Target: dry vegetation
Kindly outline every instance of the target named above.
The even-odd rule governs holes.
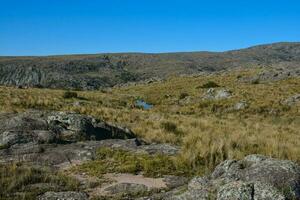
[[[237,71],[229,73],[207,76],[170,78],[165,82],[96,91],[77,91],[78,96],[73,98],[64,98],[64,91],[60,90],[40,89],[20,89],[4,87],[0,87],[0,110],[4,112],[19,112],[29,109],[44,109],[73,111],[94,116],[98,118],[129,127],[140,137],[147,141],[156,142],[165,142],[179,145],[183,148],[178,159],[192,169],[199,168],[199,171],[209,170],[224,159],[233,158],[240,158],[248,154],[258,153],[272,156],[283,159],[289,159],[300,163],[300,122],[299,103],[290,107],[280,104],[281,101],[295,94],[300,93],[300,79],[296,78],[274,82],[253,84],[240,82],[237,78],[251,76],[258,71]],[[226,88],[233,92],[233,96],[229,99],[216,101],[201,99],[208,88],[202,87],[210,81],[215,82],[218,86]],[[155,106],[149,110],[144,110],[134,107],[135,99],[143,99]],[[249,107],[243,110],[237,111],[231,109],[234,105],[243,100],[249,103]]]
[[[36,196],[49,190],[49,186],[53,191],[76,190],[79,188],[79,184],[77,180],[66,176],[62,174],[46,168],[39,168],[22,164],[11,163],[13,164],[5,164],[7,165],[0,164],[0,199],[11,200],[19,199],[17,200],[35,199]]]

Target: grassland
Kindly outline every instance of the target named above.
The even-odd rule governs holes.
[[[50,169],[30,166],[23,164],[19,164],[13,163],[11,164],[0,164],[0,199],[7,200],[20,199],[34,199],[37,195],[50,190],[54,191],[75,190],[79,189],[79,184],[76,180],[59,173],[51,171]]]
[[[280,103],[285,99],[300,92],[300,78],[295,78],[273,82],[253,84],[239,81],[240,77],[250,77],[255,74],[257,70],[237,71],[215,75],[191,77],[171,77],[167,81],[144,85],[140,85],[109,89],[98,91],[77,91],[78,98],[63,98],[65,91],[61,90],[41,89],[21,89],[5,87],[0,87],[0,112],[20,112],[30,109],[40,109],[74,111],[108,121],[112,123],[117,123],[130,128],[141,138],[150,142],[169,143],[178,145],[183,149],[176,159],[189,168],[198,172],[209,171],[217,164],[228,158],[241,158],[246,155],[255,153],[267,155],[282,159],[289,159],[300,163],[300,107],[299,103],[292,106],[287,106]],[[202,86],[213,80],[219,86],[230,90],[234,93],[231,98],[223,100],[203,100],[202,97],[208,89]],[[135,99],[142,99],[155,106],[149,110],[138,109],[134,106]],[[249,108],[237,111],[232,109],[234,105],[241,101],[249,102]]]

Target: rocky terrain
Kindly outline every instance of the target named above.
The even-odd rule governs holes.
[[[290,77],[299,76],[300,47],[300,43],[278,43],[274,44],[257,46],[245,49],[217,53],[217,52],[174,53],[154,54],[131,53],[115,54],[80,55],[37,57],[0,57],[0,84],[9,86],[30,87],[62,88],[69,89],[80,89],[89,90],[118,85],[123,85],[129,82],[141,82],[149,80],[159,80],[174,75],[185,75],[209,73],[240,68],[241,69],[248,69],[260,67],[267,70],[248,81],[259,81],[278,80]]]
[[[227,160],[219,164],[212,173],[199,177],[191,177],[162,174],[158,177],[145,177],[143,173],[136,174],[112,172],[103,174],[103,176],[96,176],[90,173],[85,173],[75,168],[86,163],[96,162],[99,156],[98,149],[107,148],[113,151],[128,152],[138,155],[155,155],[162,154],[166,156],[176,156],[180,150],[178,147],[165,144],[149,144],[139,139],[128,129],[112,125],[88,116],[67,112],[59,112],[37,111],[33,110],[17,114],[3,112],[0,116],[0,162],[2,167],[11,163],[18,163],[17,168],[26,165],[32,165],[36,171],[47,167],[54,173],[60,172],[73,178],[79,186],[73,191],[47,179],[37,179],[33,183],[17,188],[10,193],[0,192],[1,199],[26,199],[26,192],[35,191],[31,199],[49,200],[60,199],[73,199],[77,200],[96,199],[130,199],[149,200],[154,199],[190,200],[199,199],[208,200],[212,199],[223,200],[283,199],[300,199],[300,166],[291,161],[274,159],[260,155],[249,155],[241,160]],[[9,188],[2,179],[0,184],[5,188]],[[96,164],[97,169],[102,164]]]
[[[270,45],[264,45],[241,50],[218,53],[201,52],[197,53],[150,54],[112,54],[36,57],[0,57],[0,84],[6,86],[0,86],[0,200],[28,199],[49,200],[67,199],[71,200],[197,200],[300,200],[300,79],[299,75],[300,51],[300,43],[279,43]],[[64,89],[81,89],[76,92]],[[99,90],[95,89],[116,86]]]

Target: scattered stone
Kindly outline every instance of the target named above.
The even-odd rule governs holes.
[[[232,96],[232,92],[230,90],[224,89],[220,89],[210,88],[210,90],[209,88],[203,98],[205,99],[212,100],[216,100],[227,99],[231,97]]]
[[[83,105],[85,103],[78,101],[76,101],[71,104],[75,107],[79,107]]]
[[[236,111],[240,110],[243,110],[248,108],[249,106],[249,104],[245,101],[241,101],[237,103],[234,105],[234,110],[238,110]]]
[[[183,97],[185,98],[181,99],[178,101],[180,105],[190,104],[195,102],[195,100],[193,97],[189,96],[186,96],[188,97]]]

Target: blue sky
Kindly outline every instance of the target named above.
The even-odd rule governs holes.
[[[44,55],[90,53],[113,52],[168,52],[209,50],[210,51],[221,51],[246,47],[253,45],[283,41],[300,41],[300,1],[292,0],[209,0],[204,1],[198,0],[125,0],[30,0],[0,0],[0,55]]]

